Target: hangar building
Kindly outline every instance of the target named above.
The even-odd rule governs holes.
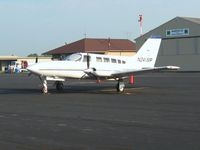
[[[135,39],[136,43],[136,49],[139,49],[146,39],[153,35],[154,36],[161,36],[163,40],[162,41],[158,56],[156,63],[156,66],[165,65],[176,65],[180,67],[181,67],[181,71],[200,71],[200,18],[178,17],[175,18],[150,31],[142,36]]]
[[[133,55],[137,52],[136,51],[135,43],[129,40],[125,39],[100,39],[90,38],[86,38],[78,41],[73,42],[60,47],[54,49],[44,53],[42,54],[47,55],[53,55],[51,56],[55,59],[61,58],[59,57],[64,56],[74,53],[81,52],[91,53],[104,54],[115,55],[128,56]]]

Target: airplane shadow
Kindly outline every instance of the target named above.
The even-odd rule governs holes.
[[[78,93],[95,94],[125,94],[129,93],[129,94],[133,93],[139,89],[139,87],[133,86],[135,87],[131,86],[126,87],[124,92],[122,93],[117,92],[117,90],[112,86],[66,86],[62,91],[58,91],[53,87],[49,88],[49,94],[71,94]],[[0,95],[6,95],[10,94],[25,95],[29,94],[40,95],[42,94],[41,90],[36,88],[0,88]]]
[[[40,90],[36,89],[32,89],[20,88],[21,89],[17,88],[0,88],[0,95],[1,95],[5,94],[4,95],[17,94],[21,95],[22,94],[26,94],[24,95],[29,94],[34,94],[41,93]]]

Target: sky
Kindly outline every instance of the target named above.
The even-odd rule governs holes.
[[[139,36],[140,32],[138,19],[141,13],[143,16],[143,34],[178,16],[185,17],[193,17],[200,18],[200,13],[199,8],[200,4],[200,0],[120,0],[0,0],[0,55],[9,55],[26,56],[33,53],[40,54],[61,46],[66,43],[70,43],[85,38],[107,38],[128,39],[133,40]]]

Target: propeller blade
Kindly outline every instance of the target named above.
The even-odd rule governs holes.
[[[38,57],[36,57],[35,62],[36,63],[38,63]]]
[[[87,54],[87,69],[91,68],[90,67],[90,57],[88,53]]]

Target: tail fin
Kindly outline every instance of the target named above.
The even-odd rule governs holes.
[[[142,46],[134,57],[135,57],[136,64],[138,67],[139,68],[153,68],[155,65],[156,60],[160,46],[161,42],[161,38],[149,38]]]

